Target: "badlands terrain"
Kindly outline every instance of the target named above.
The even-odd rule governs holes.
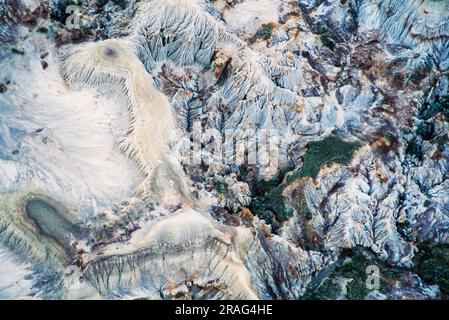
[[[448,299],[449,286],[449,0],[0,0],[0,299]]]

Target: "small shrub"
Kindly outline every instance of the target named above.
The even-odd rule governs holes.
[[[273,30],[273,24],[271,23],[267,23],[269,24],[263,24],[262,26],[257,32],[255,36],[257,40],[258,39],[267,40],[271,38]]]
[[[16,48],[12,48],[11,51],[15,54],[24,55],[25,53],[22,49]]]
[[[429,119],[433,117],[439,113],[443,113],[448,120],[449,118],[449,95],[448,95],[437,98],[435,102],[431,104],[426,106],[422,113],[421,117],[424,119]]]
[[[422,150],[421,145],[414,140],[408,144],[408,145],[405,152],[407,154],[417,158],[419,160],[423,159],[422,158]]]
[[[330,49],[332,51],[334,51],[336,45],[333,39],[327,34],[324,34],[320,36],[321,43],[326,47]]]

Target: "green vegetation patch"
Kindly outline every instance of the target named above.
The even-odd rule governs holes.
[[[379,268],[380,278],[380,287],[379,291],[383,292],[401,278],[403,271],[399,269],[387,266],[381,261],[365,253],[361,250],[356,249],[345,253],[349,258],[342,265],[337,267],[330,277],[323,282],[320,287],[308,296],[308,299],[323,300],[332,300],[337,299],[341,291],[339,287],[336,283],[336,279],[343,278],[352,279],[347,285],[347,298],[351,300],[363,300],[370,291],[366,286],[366,280],[369,275],[366,272],[368,266],[375,265]]]
[[[270,211],[274,213],[277,220],[281,222],[289,219],[293,214],[293,210],[287,207],[284,199],[282,193],[285,187],[283,186],[278,186],[271,191],[266,193],[265,195],[254,198],[251,205],[252,211],[261,217],[266,218],[265,211]],[[265,221],[270,224],[272,221]]]
[[[430,111],[432,114],[436,114],[441,112],[447,117],[445,118],[449,118],[449,94],[438,99],[437,101],[430,105]]]
[[[273,24],[271,23],[267,23],[269,24],[263,24],[256,34],[255,37],[257,39],[267,40],[271,38],[273,30]]]
[[[421,144],[414,140],[412,140],[407,146],[406,151],[405,149],[406,154],[410,155],[420,160],[422,160],[422,155],[423,157]]]
[[[361,145],[359,142],[347,142],[332,136],[317,142],[311,142],[308,146],[308,150],[303,157],[303,165],[301,169],[288,177],[286,182],[282,183],[284,177],[286,172],[284,171],[269,181],[260,180],[255,183],[254,188],[256,197],[252,201],[251,210],[263,218],[265,211],[270,211],[274,213],[277,220],[281,222],[289,219],[293,215],[293,210],[287,207],[283,195],[283,190],[294,182],[300,179],[307,177],[316,178],[321,168],[332,163],[336,163],[346,165],[351,161],[354,153]],[[307,214],[309,210],[303,210]],[[266,222],[271,224],[271,221]]]
[[[15,47],[11,49],[12,53],[20,55],[24,55],[25,54],[24,50],[17,48],[15,48]]]
[[[424,282],[431,284],[437,284],[443,294],[449,294],[449,246],[445,245],[446,246],[440,246],[420,249],[423,253],[419,263],[417,267],[417,273]]]
[[[333,136],[317,142],[311,142],[308,146],[308,150],[303,158],[303,167],[297,172],[290,176],[287,183],[288,185],[299,179],[306,177],[316,178],[319,172],[322,167],[333,163],[337,163],[343,165],[348,165],[352,159],[355,151],[362,146],[359,142],[347,142]]]
[[[317,290],[310,295],[309,295],[307,299],[314,300],[336,300],[340,293],[340,289],[338,287],[333,281],[333,279],[326,279]]]
[[[434,127],[433,123],[423,122],[419,124],[417,128],[417,134],[421,136],[423,140],[429,140],[433,139],[434,135]]]
[[[431,104],[424,104],[424,108],[421,110],[421,114],[420,117],[425,120],[429,120],[431,118],[435,116],[439,113],[441,113],[445,115],[446,119],[449,119],[449,95],[444,95],[446,96],[441,96],[436,98],[435,102]]]

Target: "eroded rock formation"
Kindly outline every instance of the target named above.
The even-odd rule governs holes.
[[[438,298],[449,294],[445,288],[422,282],[420,267],[426,248],[449,244],[448,167],[448,135],[449,2],[444,0],[339,1],[215,0],[78,1],[79,16],[65,15],[68,1],[19,1],[14,5],[0,0],[0,261],[0,269],[21,265],[14,275],[24,289],[20,295],[13,285],[0,281],[0,297],[81,298],[223,299],[228,298],[272,299],[327,298]],[[391,283],[376,291],[350,290],[366,280],[357,278],[369,264],[379,265]],[[399,269],[402,273],[397,279],[390,275]],[[356,271],[348,272],[348,261]]]

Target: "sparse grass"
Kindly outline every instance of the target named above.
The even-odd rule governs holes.
[[[420,160],[422,159],[422,149],[420,144],[414,140],[408,143],[405,153],[412,156]]]
[[[219,193],[225,194],[228,189],[228,187],[227,183],[223,182],[224,181],[219,181],[218,183],[217,181],[216,188]]]
[[[273,24],[271,23],[267,23],[269,24],[263,24],[256,34],[255,37],[257,39],[267,40],[271,38],[273,30]]]
[[[268,192],[263,196],[255,198],[252,203],[252,211],[261,216],[265,216],[264,213],[266,211],[270,211],[274,213],[277,220],[281,222],[289,219],[293,214],[293,210],[289,208],[285,205],[285,201],[282,194],[283,188],[282,186],[273,189],[272,191]],[[267,223],[271,223],[271,221],[266,221]]]
[[[364,299],[369,292],[365,284],[367,278],[366,269],[369,265],[375,265],[379,267],[380,277],[380,292],[385,292],[395,284],[403,276],[404,270],[386,265],[385,263],[370,255],[364,254],[363,250],[355,249],[344,252],[350,258],[342,265],[337,267],[330,277],[323,282],[321,286],[309,295],[307,299],[325,299],[330,300],[338,298],[340,291],[335,281],[338,277],[342,277],[353,280],[347,284],[347,298],[351,300],[357,300]],[[449,245],[443,245],[431,247],[429,242],[419,244],[419,252],[415,258],[415,262],[416,268],[410,271],[415,273],[427,284],[437,284],[443,294],[449,295]]]
[[[285,174],[282,173],[269,181],[259,181],[255,183],[255,191],[256,196],[252,203],[252,211],[262,217],[264,212],[268,210],[274,213],[277,220],[281,222],[289,219],[293,215],[293,210],[287,207],[282,194],[285,189],[294,182],[305,177],[309,177],[316,178],[321,168],[326,165],[333,163],[337,163],[347,165],[351,160],[356,149],[360,148],[360,143],[356,142],[346,142],[333,136],[317,142],[313,142],[308,145],[308,150],[303,158],[303,167],[297,172],[292,174],[285,183],[281,183]],[[310,217],[310,211],[306,208],[303,213]]]
[[[449,246],[445,245],[446,246],[428,247],[424,247],[420,250],[423,252],[420,261],[417,268],[417,273],[421,278],[425,282],[431,284],[437,284],[443,294],[449,294]]]
[[[424,105],[424,109],[421,112],[421,118],[425,120],[427,120],[433,117],[439,113],[440,113],[444,114],[447,119],[449,119],[449,95],[444,95],[446,96],[438,97],[434,103]]]
[[[333,281],[332,279],[326,279],[318,289],[307,297],[308,299],[313,300],[335,300],[338,296],[340,292],[339,288],[337,286]]]
[[[407,80],[412,83],[414,84],[418,84],[428,76],[432,71],[432,70],[431,66],[426,65],[418,68],[411,74],[409,75]]]
[[[449,95],[446,95],[446,96],[439,98],[436,102],[431,105],[430,106],[430,111],[433,113],[437,113],[442,112],[448,119],[449,117]]]
[[[420,135],[423,139],[424,140],[431,140],[434,136],[434,127],[432,123],[423,122],[419,124],[417,130],[417,134]]]
[[[380,278],[380,287],[379,291],[384,292],[391,284],[400,279],[403,271],[386,265],[382,262],[365,254],[360,250],[355,250],[346,252],[349,258],[342,266],[336,268],[331,277],[325,280],[322,285],[309,296],[310,299],[321,299],[332,300],[338,298],[340,292],[335,283],[335,280],[340,277],[352,279],[347,285],[347,298],[350,300],[363,300],[369,292],[369,290],[366,286],[367,273],[366,272],[368,266],[373,265],[379,266]]]
[[[322,167],[334,163],[345,165],[348,165],[352,159],[354,152],[362,145],[358,142],[346,142],[333,136],[331,136],[321,141],[313,142],[308,145],[308,150],[303,158],[303,168],[289,177],[287,184],[290,184],[299,179],[306,177],[316,178],[319,172]]]

